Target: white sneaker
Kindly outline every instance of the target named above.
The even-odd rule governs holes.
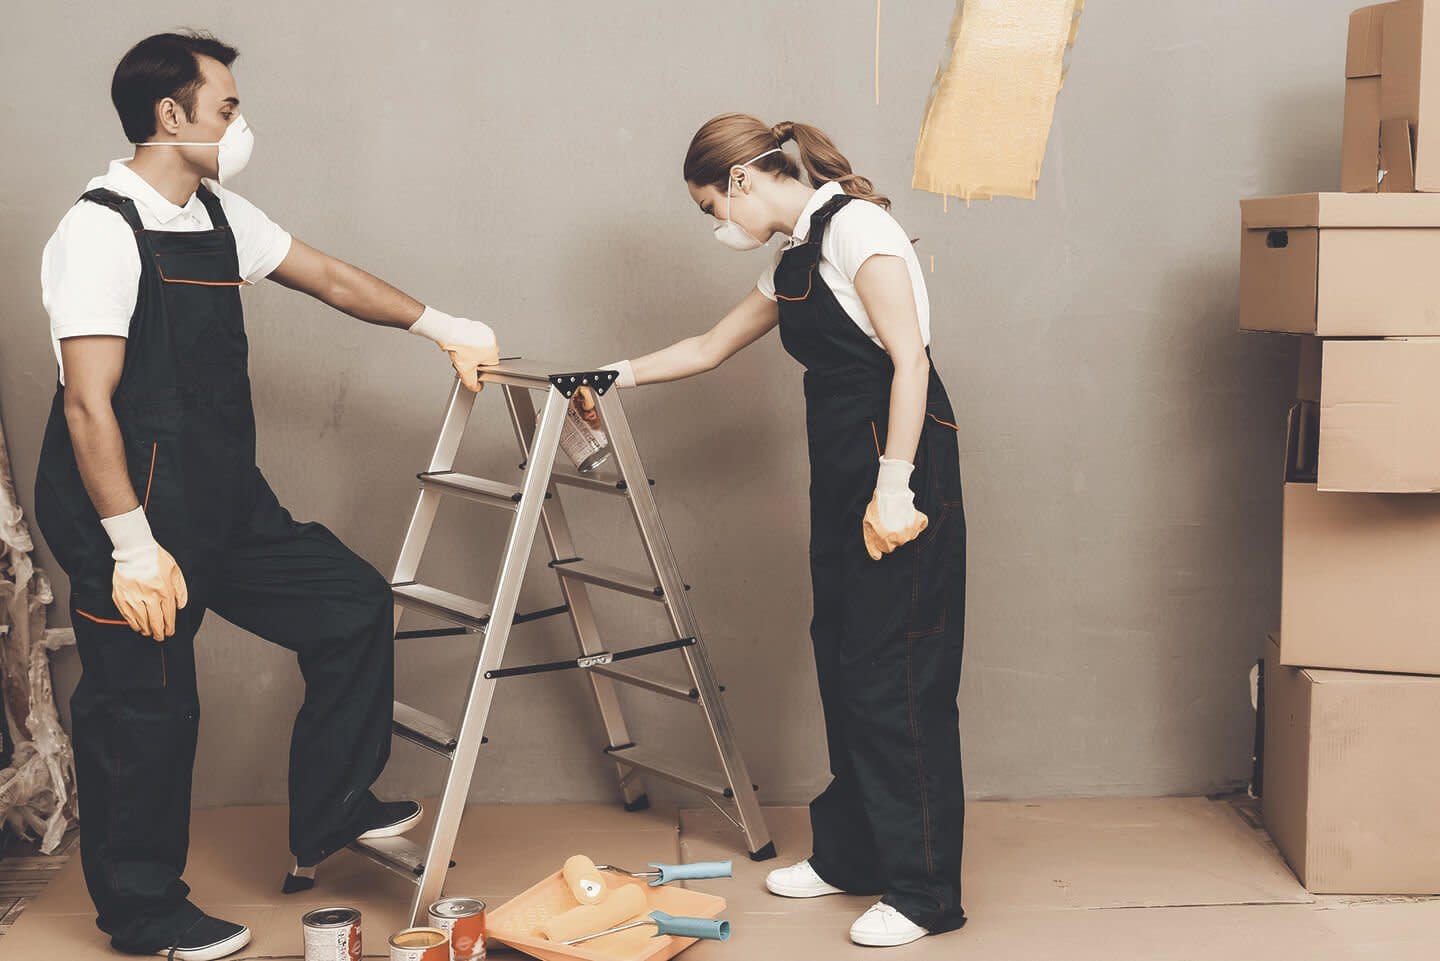
[[[883,902],[877,902],[852,924],[850,931],[851,940],[856,944],[868,946],[898,946],[915,941],[927,935],[928,931],[911,921],[893,907]]]
[[[810,898],[833,894],[845,893],[843,890],[827,883],[814,871],[807,859],[790,866],[774,870],[767,875],[765,883],[768,890],[772,893],[780,896],[794,898]]]

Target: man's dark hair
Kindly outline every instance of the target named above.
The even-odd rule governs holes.
[[[111,97],[129,141],[139,144],[146,141],[156,133],[155,104],[166,98],[173,98],[184,110],[187,120],[193,121],[197,93],[204,81],[199,69],[198,56],[208,56],[229,67],[239,55],[239,51],[206,33],[188,30],[183,32],[155,34],[139,42],[127,52],[118,64],[112,79]]]

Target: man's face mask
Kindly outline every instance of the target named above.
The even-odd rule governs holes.
[[[762,246],[763,242],[752,235],[740,225],[730,219],[733,176],[727,182],[727,213],[726,222],[715,225],[714,230],[715,238],[727,247],[737,251],[748,251]],[[743,168],[772,153],[781,152],[781,148],[777,147],[766,151],[739,165]]]
[[[217,148],[218,181],[222,184],[237,174],[246,166],[253,150],[254,136],[242,115],[237,115],[229,125],[219,141],[215,142],[150,142],[134,145],[138,147],[161,146],[213,146]]]

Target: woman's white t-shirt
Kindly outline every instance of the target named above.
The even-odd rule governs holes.
[[[854,284],[854,278],[863,263],[873,255],[893,255],[904,260],[909,271],[922,340],[928,346],[930,342],[929,300],[922,270],[909,238],[895,218],[877,204],[857,199],[847,204],[833,216],[822,238],[819,267],[820,276],[847,314],[868,337],[881,344]],[[804,242],[808,236],[811,215],[830,199],[844,192],[837,182],[828,182],[816,190],[802,212],[793,235],[777,254],[775,260],[758,279],[757,288],[767,299],[776,300],[774,281],[775,268],[784,252]]]

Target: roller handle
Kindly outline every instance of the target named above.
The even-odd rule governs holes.
[[[666,935],[707,940],[724,941],[730,937],[730,924],[729,920],[688,917],[676,917],[661,911],[656,911],[649,914],[657,928],[656,936]]]
[[[652,887],[665,884],[671,881],[732,877],[732,861],[726,860],[675,865],[650,862],[649,867],[656,869],[660,876],[648,882]]]

